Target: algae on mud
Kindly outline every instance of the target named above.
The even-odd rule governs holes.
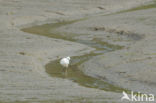
[[[122,11],[118,12],[119,13],[131,12],[134,11],[147,9],[156,8],[156,0],[153,4],[145,5],[134,8]]]
[[[30,33],[39,35],[46,36],[53,38],[66,40],[83,44],[87,45],[91,47],[95,48],[95,50],[87,54],[80,56],[75,56],[70,58],[72,58],[72,62],[70,66],[67,71],[67,75],[65,74],[64,73],[63,69],[59,63],[59,60],[52,61],[50,62],[45,66],[46,70],[46,71],[50,76],[55,77],[68,79],[81,85],[82,86],[93,88],[95,88],[107,91],[116,92],[122,92],[123,90],[128,92],[128,90],[121,88],[110,83],[104,77],[101,81],[101,79],[91,77],[86,75],[81,71],[79,70],[78,66],[88,60],[95,56],[97,56],[103,54],[103,53],[112,51],[117,50],[122,48],[122,46],[115,45],[109,44],[97,38],[93,38],[92,40],[82,40],[73,38],[76,36],[73,34],[68,34],[68,36],[64,35],[62,35],[54,30],[56,28],[69,24],[70,24],[75,22],[79,20],[75,20],[75,21],[62,22],[50,24],[46,24],[32,27],[22,29],[22,31]]]
[[[72,61],[73,60],[71,64],[67,70],[67,75],[65,72],[63,67],[59,64],[59,60],[52,61],[48,63],[45,67],[46,67],[46,71],[50,76],[54,77],[58,77],[60,78],[72,80],[72,81],[77,83],[81,85],[82,86],[88,87],[91,88],[96,88],[102,90],[108,91],[117,92],[127,91],[128,90],[115,86],[107,81],[104,77],[103,80],[102,80],[88,76],[83,73],[83,72],[78,69],[78,65],[79,65],[85,61],[89,58],[92,58],[88,55],[84,55],[82,56],[78,56],[72,57]]]
[[[131,12],[139,10],[143,10],[148,9],[156,8],[156,0],[154,0],[152,4],[143,5],[129,9],[120,11],[118,12],[113,13],[104,15],[102,16],[107,16],[112,15],[124,13]]]

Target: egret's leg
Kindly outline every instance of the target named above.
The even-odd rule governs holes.
[[[65,69],[67,68],[63,67],[62,70],[62,72],[65,72]]]
[[[65,69],[65,76],[66,78],[68,74],[67,69],[66,67]]]

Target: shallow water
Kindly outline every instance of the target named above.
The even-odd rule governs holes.
[[[102,78],[102,80],[88,76],[81,71],[80,71],[78,67],[83,63],[88,60],[95,56],[97,56],[103,54],[103,53],[112,51],[117,50],[122,48],[121,46],[113,45],[107,43],[102,41],[102,40],[95,38],[94,38],[91,40],[82,40],[73,38],[76,36],[73,34],[61,35],[61,34],[55,31],[55,28],[76,22],[79,20],[74,20],[76,21],[63,22],[51,24],[46,24],[38,26],[27,28],[22,29],[22,31],[39,35],[46,36],[54,38],[66,40],[76,42],[87,45],[96,49],[96,50],[89,53],[81,56],[77,56],[71,57],[71,61],[72,59],[70,66],[67,70],[62,67],[59,63],[59,59],[54,61],[49,62],[45,67],[46,71],[50,76],[55,77],[61,78],[68,79],[79,84],[79,85],[91,88],[95,88],[107,91],[117,92],[128,91],[128,90],[121,88],[110,83],[104,78]],[[64,32],[63,34],[65,34]]]
[[[92,57],[93,56],[89,56],[92,54],[85,54],[87,55],[79,56],[72,57],[72,61],[71,64],[68,69],[63,68],[59,63],[59,60],[52,61],[46,65],[46,72],[52,76],[53,77],[57,77],[61,78],[68,79],[81,85],[87,87],[92,88],[96,88],[107,91],[120,92],[122,92],[124,89],[121,88],[113,85],[106,80],[105,82],[103,77],[103,80],[102,80],[88,76],[83,73],[83,72],[78,69],[78,65],[79,65],[85,61]],[[125,91],[127,91],[126,89]]]

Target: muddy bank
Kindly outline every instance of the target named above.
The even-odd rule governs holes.
[[[71,56],[72,60],[68,69],[66,70],[59,64],[59,60],[62,58],[58,58],[57,60],[49,62],[49,63],[45,65],[46,72],[53,77],[61,78],[70,80],[71,81],[75,82],[82,86],[90,88],[94,88],[106,91],[113,92],[120,92],[125,91],[129,92],[127,89],[121,88],[110,83],[108,82],[110,81],[99,80],[90,76],[85,75],[83,72],[78,69],[78,66],[89,60],[93,57],[101,55],[104,53],[113,51],[117,50],[122,49],[122,47],[117,45],[112,45],[108,43],[101,41],[100,39],[94,38],[91,40],[85,40],[78,38],[86,35],[78,35],[67,33],[69,34],[64,35],[64,33],[60,33],[55,30],[55,29],[68,25],[81,21],[86,19],[81,19],[79,20],[78,20],[62,22],[47,24],[35,26],[21,29],[22,31],[36,35],[46,36],[52,38],[62,39],[68,41],[70,41],[82,44],[87,45],[90,47],[95,48],[90,52],[86,53],[80,56]]]
[[[114,15],[102,16],[97,17],[86,20],[82,22],[78,22],[74,24],[66,26],[66,27],[59,28],[58,31],[69,32],[67,31],[83,34],[87,34],[87,36],[82,36],[83,40],[85,37],[86,41],[89,37],[92,38],[99,38],[109,43],[123,45],[124,47],[123,49],[108,53],[103,54],[105,55],[95,57],[92,59],[81,65],[79,68],[87,74],[94,77],[101,78],[105,78],[113,83],[117,85],[125,88],[129,88],[130,90],[139,91],[147,93],[156,93],[155,77],[156,73],[155,68],[155,60],[156,62],[155,53],[156,48],[155,45],[155,38],[156,40],[155,34],[156,30],[155,29],[156,26],[154,17],[156,16],[154,13],[156,10],[152,5],[152,8],[146,8],[138,9],[130,11],[119,13]]]

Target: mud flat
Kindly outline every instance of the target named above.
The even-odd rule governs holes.
[[[114,14],[110,15],[105,15],[94,17],[84,21],[75,23],[58,29],[58,31],[69,32],[73,32],[82,34],[86,34],[86,36],[82,35],[82,39],[90,39],[97,38],[103,41],[107,42],[111,44],[117,44],[121,46],[124,46],[123,49],[111,52],[107,52],[102,55],[95,57],[84,63],[79,67],[83,72],[90,76],[95,77],[100,79],[104,78],[116,85],[130,90],[143,92],[144,93],[151,93],[156,94],[156,82],[155,84],[156,67],[155,63],[156,59],[155,50],[156,50],[155,41],[156,37],[155,35],[156,29],[155,16],[154,12],[156,11],[156,6],[155,2],[149,5],[128,10]]]
[[[119,73],[114,72],[115,68],[124,64],[132,63],[136,64],[137,70],[143,67],[144,71],[138,72],[140,75],[134,75],[133,72],[127,72],[131,67],[125,66],[126,74],[125,71],[121,71],[124,75],[134,77],[134,81],[139,83],[135,90],[138,90],[137,87],[140,86],[140,82],[144,83],[150,89],[144,88],[148,93],[153,85],[153,91],[155,91],[154,73],[155,61],[155,36],[154,32],[155,25],[153,21],[155,21],[153,17],[155,9],[150,9],[132,12],[128,12],[134,16],[130,18],[128,13],[118,14],[106,16],[99,16],[102,15],[109,14],[128,9],[139,6],[153,3],[152,0],[94,0],[96,1],[88,0],[81,0],[77,1],[69,0],[57,0],[59,1],[51,0],[44,1],[42,0],[35,1],[29,0],[0,0],[0,49],[0,102],[5,103],[39,103],[72,103],[70,102],[78,103],[82,102],[89,103],[120,102],[121,93],[111,92],[93,88],[88,88],[80,85],[70,80],[62,78],[52,77],[46,72],[45,65],[49,62],[70,54],[70,56],[79,56],[90,52],[95,49],[87,45],[65,40],[30,34],[31,33],[26,33],[20,30],[20,28],[48,23],[54,23],[62,21],[73,20],[81,18],[89,18],[89,19],[57,28],[56,31],[67,33],[84,34],[89,34],[75,38],[80,40],[84,38],[84,40],[96,38],[101,38],[102,41],[115,45],[117,44],[125,46],[125,49],[104,54],[99,57],[97,56],[87,61],[79,67],[85,74],[95,78],[104,77],[116,85],[133,90],[135,85],[123,85],[124,81],[117,82],[109,75],[111,70],[114,76]],[[120,30],[127,30],[121,38],[120,37],[116,40],[121,31]],[[143,20],[143,22],[137,22],[134,20],[140,17],[144,17],[138,20]],[[109,32],[106,39],[103,32]],[[95,58],[97,62],[93,62],[92,65],[87,64],[92,62]],[[136,33],[133,36],[126,32]],[[105,72],[108,66],[111,69]],[[146,75],[148,72],[149,77],[141,75]],[[100,63],[97,68],[95,68],[98,63]],[[121,68],[116,70],[120,72]],[[110,28],[105,31],[106,27]],[[115,29],[119,30],[118,34]],[[138,89],[142,92],[142,88]],[[136,66],[131,64],[129,64],[131,66]],[[97,71],[102,73],[97,73]],[[129,78],[124,78],[125,80]]]

